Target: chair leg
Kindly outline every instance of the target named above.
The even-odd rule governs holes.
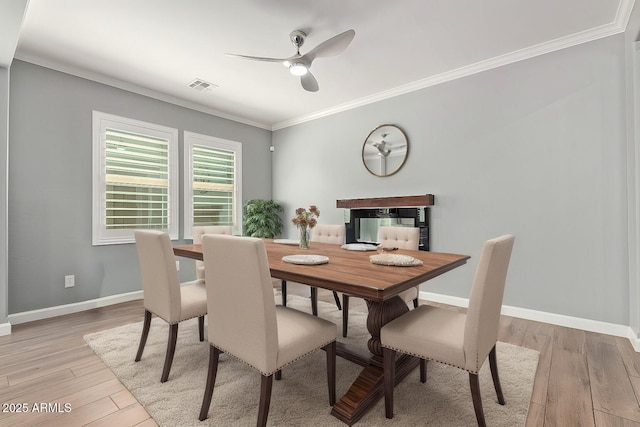
[[[420,359],[420,379],[421,383],[426,383],[427,377],[427,365],[428,361],[425,359]]]
[[[278,381],[282,379],[282,370],[279,370],[274,373],[274,379]]]
[[[486,427],[483,410],[480,390],[479,379],[477,374],[469,373],[469,380],[472,396],[475,413],[477,421],[479,427]]]
[[[499,404],[504,405],[505,402],[499,378],[498,371],[496,352],[496,348],[494,344],[494,346],[489,354],[489,359],[492,377],[498,400]]]
[[[393,418],[393,408],[394,404],[393,399],[395,376],[395,361],[396,351],[385,347],[383,348],[384,384],[385,408],[386,418],[391,419]]]
[[[333,294],[336,305],[339,311],[340,310],[342,309],[339,296],[338,295],[336,291],[333,291]]]
[[[315,287],[311,287],[311,300],[312,312],[313,316],[317,316],[318,315],[317,298],[317,288]]]
[[[204,316],[200,316],[198,317],[199,337],[199,341],[202,342],[204,341],[204,322],[205,318]]]
[[[270,403],[273,379],[273,375],[266,376],[262,374],[261,383],[261,390],[259,408],[257,426],[266,427],[268,415]]]
[[[169,336],[164,366],[161,378],[161,382],[166,382],[168,379],[175,351],[178,332],[178,323],[170,325],[169,332]]]
[[[281,280],[281,288],[282,302],[282,306],[286,307],[287,299],[287,284],[286,280]]]
[[[413,301],[413,303],[414,309],[418,307],[419,305],[419,299],[417,298],[416,297]]]
[[[150,328],[150,325],[152,317],[152,313],[146,310],[145,309],[145,313],[142,333],[137,353],[135,359],[136,362],[140,361],[148,336]]]
[[[327,375],[327,379],[329,395],[329,400],[330,406],[334,405],[336,401],[336,341],[332,342],[323,348],[326,352]]]
[[[343,337],[347,337],[348,323],[349,301],[349,296],[345,294],[343,294],[342,308],[343,326]]]
[[[212,345],[210,345],[210,352],[207,379],[199,418],[200,421],[206,420],[210,406],[213,391],[215,384],[217,372],[220,350]]]

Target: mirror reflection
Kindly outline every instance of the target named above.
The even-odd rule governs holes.
[[[408,152],[408,141],[404,132],[398,127],[394,125],[381,125],[374,129],[367,137],[363,145],[362,154],[362,160],[367,170],[374,175],[383,177],[392,175],[400,169],[406,160]]]

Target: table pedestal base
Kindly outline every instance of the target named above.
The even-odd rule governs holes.
[[[372,364],[364,368],[345,395],[334,405],[331,414],[343,422],[351,426],[359,420],[384,396],[383,373],[383,368]],[[401,355],[396,362],[396,379],[395,384],[400,383],[419,363],[419,359],[413,357],[408,355]]]
[[[385,324],[407,312],[409,307],[397,296],[381,303],[367,301],[368,308],[367,327],[371,335],[368,345],[369,350],[372,354],[364,368],[343,397],[333,407],[331,414],[350,426],[355,423],[373,407],[384,395],[384,379],[382,349],[380,342],[380,330]],[[419,359],[406,355],[400,355],[396,360],[396,384],[402,381],[419,363]]]

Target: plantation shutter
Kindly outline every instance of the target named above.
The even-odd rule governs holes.
[[[106,229],[160,229],[165,230],[169,228],[169,141],[166,139],[107,128],[106,136]]]
[[[234,215],[235,179],[236,167],[236,152],[200,145],[193,145],[192,162],[193,222],[193,226],[210,225],[233,225]]]

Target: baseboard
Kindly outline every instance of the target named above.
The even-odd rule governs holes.
[[[615,324],[599,321],[581,318],[516,307],[503,305],[501,313],[504,315],[566,327],[621,337],[629,339],[634,349],[640,353],[640,341],[630,326]],[[420,294],[420,299],[429,300],[440,303],[461,307],[468,307],[468,299],[421,291]]]
[[[143,291],[132,292],[116,295],[80,302],[58,306],[41,309],[18,313],[7,315],[11,324],[18,324],[55,317],[59,316],[88,310],[120,303],[136,300],[143,299]],[[0,336],[2,330],[0,324]]]
[[[0,336],[8,335],[11,334],[11,323],[7,322],[8,323],[0,324]]]

